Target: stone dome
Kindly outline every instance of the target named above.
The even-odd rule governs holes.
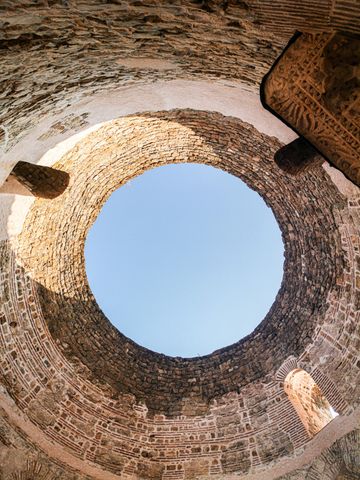
[[[0,4],[2,104],[0,127],[1,154],[0,169],[0,257],[1,267],[0,304],[0,478],[27,480],[31,478],[74,480],[157,479],[161,480],[216,479],[338,480],[359,477],[359,427],[360,189],[322,157],[318,163],[294,176],[280,169],[273,158],[280,148],[298,137],[295,132],[261,106],[260,83],[295,32],[343,32],[356,38],[360,30],[358,2],[303,2],[300,6],[289,0],[239,1],[53,1],[20,0],[17,6],[6,0]],[[281,229],[285,252],[283,283],[269,312],[253,333],[234,344],[202,357],[186,359],[158,354],[136,344],[114,328],[98,306],[86,279],[84,252],[86,234],[110,194],[137,175],[157,166],[183,162],[204,163],[234,174],[258,193],[272,210]],[[323,397],[339,416],[309,428],[305,420],[324,404]],[[297,371],[304,371],[299,394],[292,379]],[[304,383],[310,375],[314,386]]]

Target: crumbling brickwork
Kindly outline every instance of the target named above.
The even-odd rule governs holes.
[[[360,459],[358,446],[360,441],[360,433],[359,428],[355,430],[335,442],[331,447],[327,449],[315,460],[311,464],[304,468],[296,471],[288,475],[280,477],[279,480],[351,480],[360,478]]]
[[[291,345],[292,353],[299,353],[310,340],[314,326],[311,321],[315,310],[318,316],[324,314],[326,299],[334,277],[340,277],[343,262],[340,236],[334,235],[332,205],[344,202],[334,189],[329,189],[325,197],[321,187],[318,191],[311,185],[308,198],[317,198],[317,208],[313,203],[304,201],[304,194],[310,188],[304,175],[300,196],[290,192],[295,184],[299,187],[298,178],[289,185],[289,177],[281,174],[272,160],[274,152],[281,145],[277,141],[260,134],[246,124],[214,114],[180,111],[169,114],[151,114],[120,120],[105,127],[68,154],[57,167],[69,173],[72,179],[71,185],[62,196],[52,202],[40,202],[28,216],[20,242],[20,259],[38,283],[39,299],[51,332],[68,355],[78,357],[96,378],[109,384],[118,392],[135,394],[138,400],[146,400],[147,407],[154,413],[181,414],[188,401],[192,402],[194,415],[206,411],[208,402],[214,397],[240,388],[250,382],[258,380],[282,363],[287,345]],[[172,162],[196,161],[223,168],[241,177],[261,194],[272,208],[283,231],[286,255],[284,279],[278,297],[267,318],[257,329],[253,340],[247,338],[232,347],[215,353],[205,360],[194,360],[169,359],[162,355],[149,354],[147,350],[138,348],[109,324],[95,303],[86,280],[83,252],[83,241],[104,200],[117,188],[146,169]],[[305,251],[316,252],[318,269],[312,271],[312,256],[306,263]],[[309,232],[300,246],[296,244],[292,231]],[[320,202],[325,202],[321,219],[315,222],[316,214]],[[301,305],[292,297],[299,295],[306,299]],[[67,252],[65,257],[55,254],[58,247]],[[321,275],[322,291],[317,289],[317,275]],[[285,191],[291,200],[284,211]],[[325,233],[331,237],[324,246],[323,237]],[[96,186],[89,188],[91,179],[96,179]],[[290,332],[286,326],[296,318]],[[99,147],[100,138],[105,146],[105,151]],[[50,231],[59,232],[55,237],[48,235]],[[307,282],[299,282],[306,275]],[[158,145],[167,145],[160,151]],[[85,327],[88,335],[82,335]],[[294,287],[294,278],[299,280]],[[45,248],[47,256],[42,255]]]

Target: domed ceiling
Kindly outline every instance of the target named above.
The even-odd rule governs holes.
[[[6,479],[114,480],[119,479],[242,479],[323,480],[359,478],[359,429],[360,201],[360,189],[322,157],[295,177],[278,168],[273,155],[298,135],[261,106],[260,82],[296,31],[316,32],[340,30],[351,36],[359,35],[358,2],[319,2],[221,1],[68,1],[4,0],[0,5],[1,84],[0,241],[1,282],[0,287],[0,477]],[[208,164],[237,176],[258,193],[273,212],[281,230],[285,251],[284,275],[278,295],[268,314],[252,334],[207,356],[188,359],[161,355],[136,344],[111,325],[96,303],[85,274],[84,245],[87,232],[110,194],[134,177],[155,166],[188,162]],[[306,370],[338,415],[315,436],[311,436],[283,387],[289,373],[297,369]]]

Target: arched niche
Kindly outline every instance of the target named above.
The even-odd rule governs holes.
[[[320,431],[337,416],[337,412],[333,408],[313,378],[304,370],[297,368],[289,372],[284,381],[284,389],[310,437],[314,436]]]

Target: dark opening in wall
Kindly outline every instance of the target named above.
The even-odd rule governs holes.
[[[15,166],[10,174],[10,178],[13,177],[33,195],[40,198],[51,199],[56,197],[63,193],[69,183],[69,174],[63,171],[55,169],[50,167],[37,165],[22,161],[19,161]],[[11,192],[22,194],[20,190],[19,192]]]
[[[286,393],[310,436],[313,437],[337,416],[337,412],[333,408],[311,376],[305,371],[301,369],[294,369],[285,377],[284,388]]]

